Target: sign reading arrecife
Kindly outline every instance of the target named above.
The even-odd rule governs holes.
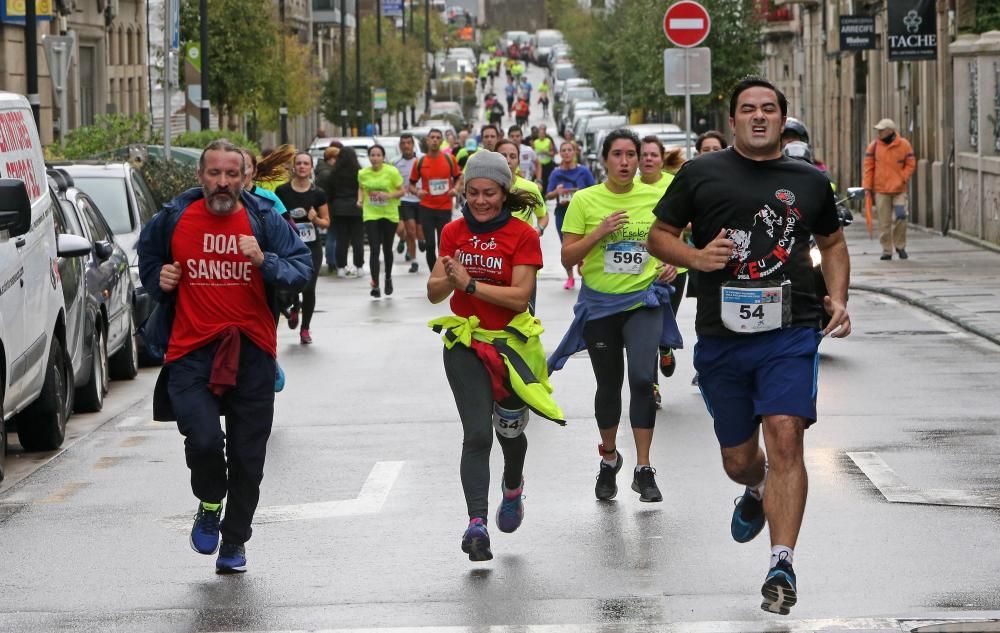
[[[874,16],[865,16],[843,15],[839,17],[840,51],[862,50],[875,49],[876,45],[875,20]]]
[[[888,0],[888,57],[890,61],[904,61],[935,60],[937,56],[936,4],[934,0]]]
[[[668,8],[664,17],[664,31],[668,40],[676,46],[686,48],[695,47],[702,43],[710,31],[711,21],[707,10],[700,4],[692,0],[681,0]]]

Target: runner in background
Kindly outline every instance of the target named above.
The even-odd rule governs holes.
[[[378,144],[368,147],[368,157],[372,165],[363,169],[358,173],[358,203],[363,209],[363,219],[370,251],[369,264],[371,279],[371,297],[380,298],[379,279],[380,268],[379,251],[381,250],[385,268],[384,292],[387,296],[392,295],[394,289],[392,281],[393,251],[392,247],[396,227],[399,222],[399,200],[405,193],[403,186],[404,180],[395,166],[384,163],[385,153],[384,147]]]
[[[318,228],[325,228],[331,225],[326,194],[312,183],[313,167],[312,157],[306,152],[298,152],[294,157],[294,170],[292,180],[278,187],[275,192],[289,210],[289,215],[295,223],[300,238],[310,250],[313,269],[308,283],[303,289],[301,295],[301,305],[302,317],[299,341],[303,344],[312,344],[310,328],[316,302],[316,286],[323,255],[322,243],[318,236]],[[298,296],[291,310],[288,322],[289,327],[293,329],[299,324],[298,313]]]
[[[461,176],[461,172],[453,157],[444,154],[439,150],[444,136],[439,129],[433,129],[428,132],[427,140],[428,152],[416,161],[409,177],[410,191],[420,199],[420,222],[423,228],[427,248],[426,253],[428,268],[432,271],[437,258],[437,248],[440,241],[441,231],[451,220],[456,180]]]
[[[554,212],[556,228],[561,242],[563,239],[562,226],[569,205],[576,192],[596,184],[590,169],[577,164],[578,151],[574,141],[565,141],[560,147],[561,165],[552,171],[548,180],[548,188],[546,192],[546,199],[556,201],[556,206]],[[564,266],[568,278],[563,287],[568,290],[575,288],[575,279],[573,271],[574,265]]]
[[[423,252],[425,248],[423,230],[418,220],[419,216],[419,198],[407,189],[406,194],[401,198],[399,207],[400,223],[397,234],[402,231],[401,237],[396,253],[402,253],[405,246],[406,252],[406,259],[410,264],[409,273],[416,273],[419,268],[416,258],[416,248]],[[404,132],[400,134],[399,148],[401,155],[394,164],[400,174],[407,178],[412,173],[413,167],[419,157],[414,137],[410,133]]]

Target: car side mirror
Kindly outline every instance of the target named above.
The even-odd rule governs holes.
[[[848,187],[847,191],[849,199],[854,199],[863,198],[865,191],[865,189],[861,187]]]
[[[596,153],[588,153],[586,157],[589,162],[595,162],[597,161],[597,157]]]
[[[25,234],[30,230],[31,220],[31,204],[25,183],[20,179],[0,179],[0,231],[7,231],[10,237],[17,237]]]
[[[92,246],[88,240],[80,236],[68,234],[59,234],[57,237],[57,254],[61,257],[75,257],[86,256],[91,252]]]

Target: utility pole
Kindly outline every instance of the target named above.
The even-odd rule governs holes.
[[[405,0],[401,5],[402,11],[401,15],[402,37],[402,42],[405,46],[407,33],[406,24],[406,4]],[[411,16],[412,14],[412,7],[411,9]]]
[[[347,84],[346,35],[346,0],[340,0],[340,7],[340,91],[341,136],[347,136],[347,104],[346,100]]]
[[[431,87],[431,80],[435,75],[434,61],[431,56],[430,39],[430,0],[424,0],[425,4],[424,8],[425,20],[425,35],[424,33],[426,59],[430,66],[427,83],[425,89],[425,113],[430,111]]]
[[[381,0],[376,0],[376,5],[377,43],[378,46],[381,47],[382,40],[381,35],[382,15],[381,4]]]
[[[281,144],[288,144],[288,133],[287,116],[288,112],[286,96],[287,92],[287,84],[288,78],[284,77],[282,84],[282,98],[279,110],[279,118],[280,140]],[[286,70],[286,29],[285,0],[279,0],[279,19],[281,27],[280,37],[281,35],[281,57],[280,57],[282,72]]]
[[[360,4],[360,0],[355,0],[355,19],[356,23],[355,42],[355,90],[356,106],[357,134],[360,135],[361,131],[361,125],[363,114],[362,108],[361,77],[361,27]]]
[[[210,129],[210,102],[208,97],[209,91],[209,61],[208,38],[208,0],[200,0],[199,10],[200,14],[200,39],[201,79],[201,129],[206,130]]]
[[[27,98],[31,107],[36,128],[40,130],[40,99],[38,85],[38,53],[36,0],[26,0],[25,7],[25,41]],[[60,115],[65,119],[65,114]]]

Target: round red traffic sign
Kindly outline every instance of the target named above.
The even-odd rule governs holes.
[[[710,30],[711,22],[707,10],[700,4],[692,0],[681,0],[668,8],[664,17],[664,31],[669,41],[676,46],[688,48],[697,46],[703,42]]]

